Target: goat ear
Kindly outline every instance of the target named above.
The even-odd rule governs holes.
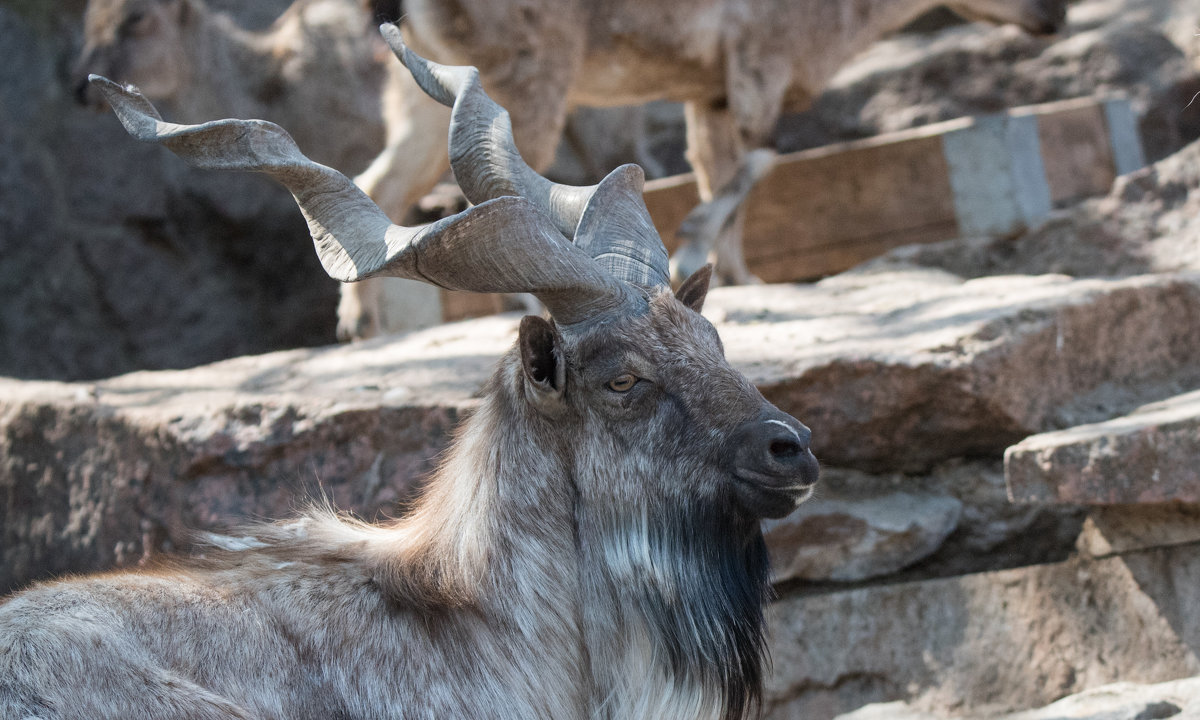
[[[675,294],[678,300],[696,312],[700,312],[706,298],[710,283],[714,265],[710,264],[705,265],[696,271],[681,284]]]
[[[519,330],[519,344],[527,397],[538,407],[545,412],[557,406],[563,396],[566,380],[566,369],[562,351],[562,344],[553,326],[546,320],[537,316],[527,316],[522,319]]]

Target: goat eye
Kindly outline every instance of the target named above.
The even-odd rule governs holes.
[[[628,391],[636,385],[638,378],[631,374],[623,374],[607,382],[608,387],[613,391],[623,393]]]

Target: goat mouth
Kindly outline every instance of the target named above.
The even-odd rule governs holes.
[[[740,504],[750,513],[761,518],[780,518],[789,514],[812,496],[819,474],[817,461],[810,453],[811,463],[806,463],[799,473],[788,477],[782,477],[740,467],[733,473],[735,480],[734,490]]]

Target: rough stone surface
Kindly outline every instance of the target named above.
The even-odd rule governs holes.
[[[1059,502],[1096,504],[1185,502],[1200,503],[1200,390],[1145,406],[1128,415],[1107,421],[1029,437],[1005,451],[1005,470],[1011,498],[1019,502]]]
[[[1169,503],[1156,505],[1109,505],[1090,508],[1076,543],[1079,553],[1093,557],[1100,557],[1148,548],[1200,542],[1200,504]]]
[[[1175,0],[1086,0],[1071,4],[1066,31],[1054,37],[1032,37],[1014,28],[969,24],[899,35],[876,45],[841,72],[807,112],[783,119],[776,140],[782,150],[790,151],[1012,107],[1097,94],[1116,93],[1128,96],[1134,105],[1149,160],[1163,158],[1200,135],[1200,116],[1184,108],[1200,86],[1195,59],[1200,47],[1194,35],[1199,13],[1188,3]]]
[[[927,473],[912,475],[900,473],[870,474],[843,468],[824,467],[816,496],[789,517],[764,524],[776,580],[787,591],[794,588],[812,589],[814,582],[830,589],[883,578],[893,583],[1062,561],[1073,553],[1085,515],[1073,506],[1014,505],[1007,500],[1001,462],[997,460],[949,461]]]
[[[11,537],[8,585],[70,569],[100,569],[162,548],[186,546],[185,528],[205,528],[250,516],[284,516],[297,489],[323,484],[339,506],[372,516],[406,491],[446,443],[449,426],[476,393],[513,340],[517,318],[508,314],[349,347],[292,351],[232,360],[185,371],[141,372],[93,383],[69,385],[2,383],[0,397],[6,441],[0,455],[9,499],[4,526]],[[928,271],[832,279],[817,286],[715,290],[708,301],[732,362],[751,377],[772,401],[816,429],[814,447],[825,466],[915,475],[953,458],[998,454],[1024,435],[1123,409],[1144,385],[1195,374],[1200,331],[1190,319],[1200,312],[1200,279],[1184,275],[1077,281],[1058,276],[963,280]],[[941,546],[960,549],[995,519],[1001,539],[1014,521],[1048,530],[1058,548],[1075,512],[1012,514],[964,502],[963,522],[952,527],[948,515],[910,536],[874,513],[877,526],[859,535],[843,523],[829,530],[871,544],[877,553],[854,570],[827,567],[825,579],[863,579],[880,572],[920,564],[922,573],[941,573],[963,564]],[[158,502],[108,501],[102,483],[170,488],[165,503],[196,503],[190,512],[146,519]],[[950,505],[911,485],[874,490],[882,497],[921,497],[950,514]],[[71,507],[86,507],[97,527],[122,528],[122,536],[97,534]],[[999,542],[1013,558],[1037,556]]]
[[[1164,396],[1163,387],[1200,386],[1200,327],[1193,320],[1200,311],[1200,275],[1155,275],[1116,280],[1072,280],[1063,276],[960,278],[933,270],[845,274],[811,286],[763,286],[713,293],[705,312],[718,320],[729,358],[761,388],[768,399],[814,428],[814,452],[829,465],[877,471],[922,471],[947,458],[994,454],[1031,433],[1103,419]]]
[[[769,608],[769,624],[774,670],[767,686],[767,719],[826,720],[873,702],[904,701],[927,717],[945,714],[987,717],[1046,704],[1067,695],[1116,681],[1156,683],[1200,673],[1200,597],[1193,591],[1200,579],[1200,554],[1194,544],[1092,561],[1073,561],[914,583],[892,584],[831,593],[786,597]]]
[[[986,720],[1157,720],[1169,718],[1173,720],[1200,720],[1200,677],[1154,684],[1116,683],[1081,692],[1053,703],[1043,708],[998,716],[989,716]],[[918,710],[903,702],[874,704],[840,716],[835,720],[936,720],[985,720],[979,716],[945,715],[940,713],[934,716],[927,712]]]
[[[871,497],[855,497],[827,492],[821,497],[806,503],[786,518],[765,524],[766,538],[777,580],[817,580],[858,581],[896,572],[932,554],[956,528],[962,512],[962,503],[951,497],[900,491]]]

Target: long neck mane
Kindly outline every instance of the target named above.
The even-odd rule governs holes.
[[[547,438],[560,435],[520,399],[519,365],[511,354],[491,381],[480,407],[460,428],[454,444],[411,512],[386,531],[395,540],[380,547],[392,591],[402,603],[428,607],[478,607],[498,597],[512,597],[527,592],[562,596],[562,602],[573,607],[577,603],[573,574],[577,560],[573,523],[574,491],[558,454],[543,446]]]
[[[770,593],[766,550],[757,521],[735,519],[721,509],[663,504],[640,512],[618,513],[579,508],[578,516],[583,572],[585,633],[602,710],[597,717],[716,718],[728,720],[754,716],[760,702],[764,658],[763,607]]]
[[[575,478],[570,460],[581,444],[564,440],[555,447],[552,438],[572,437],[568,428],[548,422],[522,398],[516,357],[511,355],[484,394],[484,404],[464,426],[452,452],[413,513],[399,523],[404,545],[394,554],[398,594],[412,602],[470,604],[487,598],[472,597],[473,588],[493,589],[500,596],[529,593],[565,613],[582,629],[582,657],[590,666],[593,717],[707,718],[733,720],[752,716],[760,701],[764,658],[763,607],[770,593],[766,550],[757,521],[735,517],[722,508],[669,504],[626,510],[582,505],[578,486],[585,483],[610,482],[643,483],[642,477]]]

